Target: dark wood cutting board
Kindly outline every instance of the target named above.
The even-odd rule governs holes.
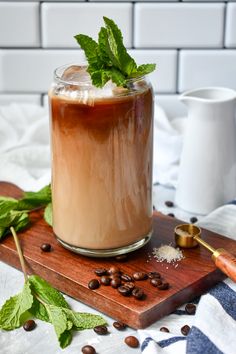
[[[31,213],[32,226],[18,235],[19,237],[27,264],[29,273],[35,273],[43,277],[59,290],[88,305],[108,315],[117,320],[123,321],[133,328],[144,328],[164,316],[174,311],[177,307],[201,294],[225,277],[215,266],[208,251],[201,247],[183,251],[185,258],[176,264],[158,263],[153,257],[149,257],[152,253],[154,247],[158,247],[162,244],[174,243],[174,228],[180,221],[159,213],[154,213],[154,234],[150,242],[140,250],[130,253],[126,262],[120,263],[111,258],[98,259],[77,255],[63,248],[55,239],[52,230],[43,219],[41,211]],[[124,297],[115,290],[109,286],[102,286],[96,291],[89,290],[87,285],[90,279],[95,278],[94,269],[100,267],[108,268],[113,265],[118,265],[124,273],[131,274],[135,271],[143,271],[147,272],[154,271],[160,272],[170,284],[170,289],[161,291],[155,288],[147,281],[140,281],[136,284],[144,289],[146,296],[145,300],[138,300],[132,297]],[[0,244],[0,260],[20,270],[20,265],[12,236],[7,236]],[[222,247],[236,254],[236,242],[227,238],[211,232],[203,230],[202,238],[217,248]],[[4,182],[0,182],[0,195],[19,198],[23,192],[14,185]],[[41,251],[40,245],[46,242],[52,244],[52,252],[46,253]]]

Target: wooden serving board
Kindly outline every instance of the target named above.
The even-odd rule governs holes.
[[[98,259],[77,255],[63,248],[56,240],[51,229],[42,218],[42,212],[31,213],[32,226],[18,235],[19,237],[27,264],[29,273],[35,273],[43,277],[59,290],[88,305],[108,315],[117,320],[123,321],[133,328],[144,328],[164,316],[174,311],[177,307],[201,294],[225,277],[215,266],[208,251],[201,247],[182,251],[185,257],[177,266],[165,263],[158,263],[153,257],[149,257],[154,247],[158,247],[162,244],[174,243],[174,227],[181,222],[174,218],[165,216],[159,213],[154,213],[154,234],[150,242],[140,250],[130,253],[126,262],[121,263],[111,258]],[[95,278],[94,269],[100,267],[108,268],[113,265],[118,265],[124,273],[131,274],[136,271],[143,271],[147,272],[154,271],[160,272],[170,284],[170,289],[161,291],[154,287],[147,281],[140,281],[136,284],[144,289],[146,296],[145,300],[138,300],[132,297],[124,297],[116,290],[109,286],[102,286],[94,291],[90,290],[87,285],[90,279]],[[0,244],[0,260],[20,269],[20,265],[12,236],[7,236]],[[203,230],[201,237],[217,248],[222,247],[236,254],[236,242],[227,238],[211,232]],[[21,197],[22,191],[14,185],[0,181],[0,195],[15,197]],[[48,253],[42,252],[40,248],[41,244],[46,242],[52,244],[52,251]]]

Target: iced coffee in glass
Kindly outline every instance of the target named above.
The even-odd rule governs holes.
[[[50,100],[52,167],[53,230],[58,240],[64,247],[81,254],[100,257],[111,256],[129,252],[142,246],[150,239],[152,232],[152,161],[153,139],[153,93],[152,88],[146,77],[139,77],[128,81],[126,88],[118,87],[110,81],[102,88],[94,87],[85,66],[69,65],[56,69],[54,76],[54,82],[49,94]]]

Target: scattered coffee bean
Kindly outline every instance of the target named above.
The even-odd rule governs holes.
[[[134,297],[139,300],[143,298],[144,297],[144,293],[142,289],[137,287],[135,287],[132,291],[132,293],[133,297]]]
[[[146,273],[142,272],[136,272],[134,273],[133,274],[133,278],[137,281],[142,280],[146,280],[148,277]]]
[[[127,325],[122,322],[119,322],[117,321],[113,323],[114,328],[115,328],[120,331],[124,331],[122,330],[126,329]]]
[[[163,282],[162,284],[158,285],[157,286],[158,289],[161,290],[165,290],[169,289],[169,283],[167,282]]]
[[[149,279],[158,278],[162,277],[161,276],[160,273],[156,272],[149,272],[147,275]]]
[[[100,287],[100,283],[98,279],[91,279],[88,284],[89,289],[94,290],[99,288]]]
[[[83,354],[96,354],[96,352],[95,348],[89,345],[85,345],[87,346],[83,346],[81,350]]]
[[[129,287],[123,286],[121,286],[117,288],[118,292],[122,295],[125,296],[129,296],[131,293],[131,289],[127,288]]]
[[[127,260],[128,258],[129,257],[125,254],[121,255],[119,255],[115,257],[115,260],[119,262],[123,262]]]
[[[170,217],[174,217],[176,216],[172,213],[171,213],[166,214]]]
[[[139,347],[139,342],[137,338],[133,336],[129,336],[125,338],[124,342],[130,347],[135,348]]]
[[[113,280],[113,279],[117,279],[121,280],[121,274],[116,273],[111,275],[110,274],[110,279]]]
[[[132,282],[133,278],[127,274],[122,274],[121,277],[122,280],[126,282]]]
[[[50,252],[51,250],[51,244],[47,243],[43,243],[40,248],[42,248],[40,249],[44,252]]]
[[[190,330],[190,327],[188,325],[184,325],[181,329],[181,333],[186,336],[187,336]]]
[[[104,335],[108,334],[108,331],[106,326],[104,325],[100,325],[96,326],[93,328],[95,332],[99,335]]]
[[[162,280],[158,278],[154,278],[150,280],[150,284],[155,287],[162,285]]]
[[[194,315],[196,311],[196,305],[192,304],[193,303],[188,303],[187,305],[186,303],[185,310],[189,315]]]
[[[132,282],[126,282],[125,285],[125,287],[127,287],[131,290],[133,290],[135,286],[136,285]]]
[[[197,222],[198,220],[198,218],[196,217],[191,217],[190,220],[191,223],[193,224]]]
[[[118,267],[114,266],[110,267],[110,269],[108,270],[108,274],[112,275],[115,274],[120,274],[120,269]]]
[[[165,201],[165,205],[168,207],[173,207],[174,205],[175,204],[171,201]]]
[[[111,283],[112,288],[116,288],[115,289],[119,287],[121,284],[121,279],[119,278],[114,278],[112,279],[110,285]]]
[[[34,320],[29,320],[24,323],[23,327],[25,331],[32,331],[36,326],[36,324]]]
[[[162,327],[161,326],[160,331],[163,332],[169,333],[170,332],[168,328],[166,327]]]
[[[98,269],[94,269],[96,270],[94,271],[97,276],[100,276],[107,275],[107,270],[104,268],[96,268]]]
[[[110,285],[111,280],[109,276],[103,275],[105,276],[101,276],[100,280],[102,285],[108,286],[109,285]]]

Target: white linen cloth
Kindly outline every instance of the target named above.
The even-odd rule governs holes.
[[[14,183],[25,190],[29,190],[36,191],[50,182],[50,159],[49,136],[49,127],[48,114],[46,110],[40,106],[29,104],[10,104],[12,105],[0,107],[0,180]]]
[[[229,279],[215,286],[208,294],[201,297],[195,317],[187,315],[184,310],[184,306],[172,314],[160,320],[145,330],[138,330],[141,344],[141,350],[144,354],[167,353],[212,354],[224,353],[231,354],[235,352],[236,344],[236,286]],[[8,181],[16,184],[25,190],[37,190],[50,182],[50,159],[48,114],[46,110],[38,106],[13,104],[5,107],[0,107],[0,180]],[[162,109],[157,107],[155,114],[154,131],[154,182],[159,182],[171,186],[175,186],[177,180],[179,159],[182,146],[182,139],[186,118],[180,118],[170,121]],[[236,240],[236,206],[230,205],[218,209],[200,222],[201,226],[224,233]],[[186,324],[193,327],[187,337],[181,335],[180,328]],[[161,326],[169,327],[170,333],[159,332]],[[111,354],[120,352],[113,350],[111,345],[111,350],[105,352]],[[126,348],[122,351],[127,354],[130,350]],[[14,349],[11,353],[21,353]],[[78,349],[72,346],[72,352]],[[6,337],[2,336],[2,341]]]

